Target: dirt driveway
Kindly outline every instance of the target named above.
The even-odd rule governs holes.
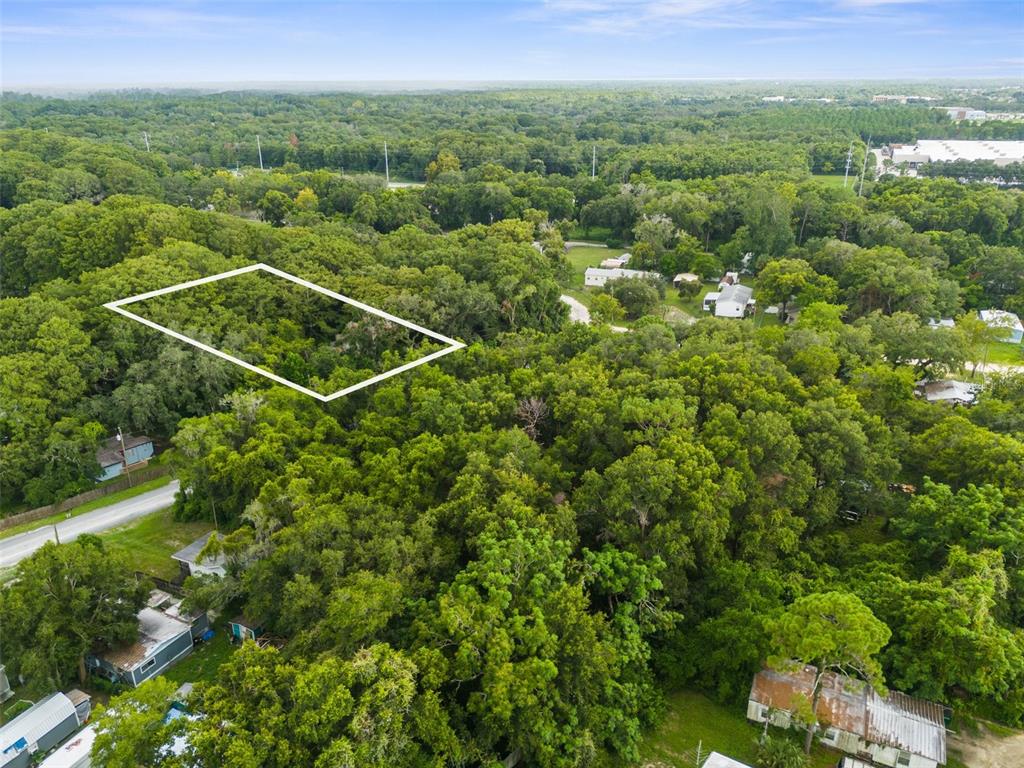
[[[1019,732],[1009,736],[998,736],[981,726],[979,734],[973,735],[963,732],[949,736],[948,745],[951,750],[955,750],[968,768],[1021,768],[1024,764],[1024,733]]]

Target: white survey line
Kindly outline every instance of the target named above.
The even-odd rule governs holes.
[[[465,347],[464,343],[435,332],[391,314],[265,264],[259,263],[106,303],[104,307],[124,316],[257,374],[324,402],[328,402],[356,391]],[[351,386],[327,395],[321,394],[150,320],[124,309],[125,305],[258,270],[264,271],[423,334],[449,345],[445,348]]]

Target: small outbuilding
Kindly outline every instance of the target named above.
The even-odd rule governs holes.
[[[955,380],[940,380],[930,381],[922,380],[917,383],[916,394],[931,403],[946,403],[952,405],[968,406],[973,405],[981,386]]]
[[[264,626],[265,622],[248,618],[240,614],[229,622],[229,630],[233,640],[239,642],[246,640],[246,639],[255,640],[264,634]]]
[[[673,280],[673,285],[678,288],[680,285],[687,284],[698,284],[701,282],[701,278],[696,274],[687,272],[676,274]]]
[[[37,762],[38,757],[44,755],[74,733],[84,722],[79,716],[75,705],[66,694],[58,692],[38,702],[0,728],[0,768],[25,768]]]
[[[717,752],[712,751],[704,762],[702,768],[752,768],[746,764]]]
[[[1024,339],[1024,325],[1015,313],[997,309],[979,311],[979,318],[990,328],[999,330],[1003,332],[1002,340],[1017,344],[1021,344]]]
[[[179,563],[183,576],[193,576],[205,574],[224,576],[226,572],[225,567],[226,559],[223,553],[219,553],[215,556],[208,556],[201,559],[198,557],[213,535],[222,540],[222,535],[211,531],[170,556]]]

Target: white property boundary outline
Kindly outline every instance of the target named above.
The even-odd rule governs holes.
[[[323,402],[329,402],[465,347],[464,343],[435,332],[386,312],[265,264],[259,263],[106,303],[104,307],[140,323],[230,362]],[[126,305],[182,290],[244,274],[256,271],[264,271],[359,309],[416,331],[448,345],[443,349],[327,395],[309,389],[284,378],[124,309]]]

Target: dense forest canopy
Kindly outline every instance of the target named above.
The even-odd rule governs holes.
[[[928,135],[1021,137],[1020,124],[956,125],[928,106],[876,106],[848,93],[833,104],[761,104],[759,96],[652,88],[396,95],[130,94],[71,99],[5,98],[0,143],[0,499],[7,510],[51,502],[93,485],[97,442],[121,426],[173,445],[178,520],[219,519],[229,573],[186,582],[189,604],[259,618],[284,648],[242,647],[190,701],[201,718],[164,729],[185,729],[201,765],[489,765],[515,752],[530,766],[571,766],[635,759],[641,733],[661,716],[664,690],[685,685],[735,703],[808,605],[846,605],[871,646],[871,668],[887,686],[1017,725],[1024,711],[1024,373],[987,373],[975,407],[955,410],[914,397],[914,383],[976,365],[994,340],[974,309],[1024,310],[1024,192],[944,178],[890,179],[843,187],[820,175],[841,171],[849,147]],[[469,344],[458,353],[325,405],[104,310],[103,303],[261,261]],[[324,308],[256,282],[148,305],[146,312],[251,351],[300,380],[346,381],[389,351],[389,336],[373,323],[344,322],[344,349]],[[705,319],[690,323],[656,313],[659,293],[642,284],[595,298],[595,319],[629,308],[630,333],[572,322],[560,297],[571,271],[563,243],[586,236],[630,246],[639,268],[712,277],[747,265],[762,305],[777,304],[792,323]],[[85,637],[108,643],[124,635],[123,619],[51,647],[55,609],[32,597],[40,579],[86,562],[97,585],[111,584],[122,565],[90,541],[45,549],[19,566],[17,583],[0,594],[7,669],[60,685],[77,675]],[[171,695],[158,686],[127,696],[121,705],[143,721]],[[386,137],[394,173],[424,184],[391,189],[379,175]],[[267,171],[256,169],[254,134],[260,133]],[[173,758],[152,749],[147,759],[172,766]],[[953,327],[929,327],[937,317],[957,318]]]

